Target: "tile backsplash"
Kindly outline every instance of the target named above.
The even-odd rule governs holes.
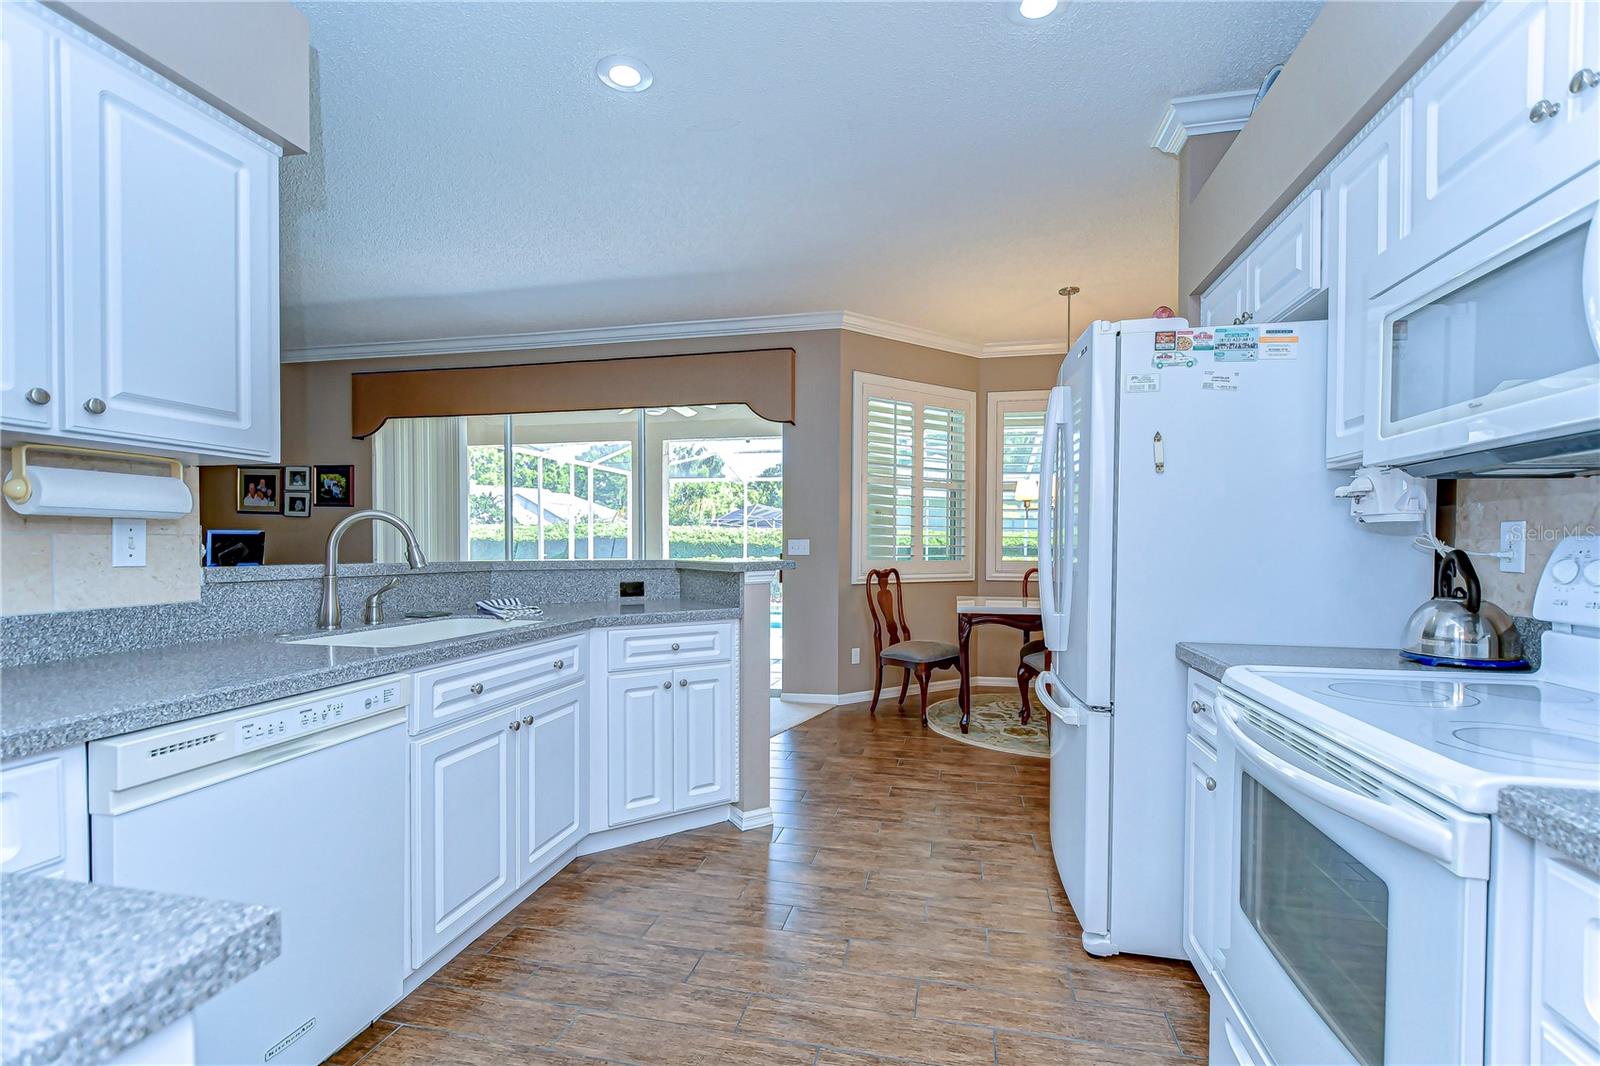
[[[1498,549],[1501,521],[1525,521],[1527,525],[1527,559],[1524,573],[1502,572],[1496,559],[1473,557],[1485,597],[1513,615],[1530,615],[1539,578],[1556,545],[1566,535],[1600,533],[1600,478],[1554,478],[1546,479],[1478,479],[1455,481],[1453,503],[1445,492],[1441,494],[1440,536],[1455,545],[1474,552]]]
[[[194,601],[199,599],[201,578],[197,469],[188,466],[184,477],[197,502],[190,514],[175,520],[149,520],[147,527],[146,566],[114,568],[111,564],[111,519],[68,517],[24,517],[0,502],[0,615],[5,615]],[[0,450],[0,469],[10,469],[10,450]],[[51,456],[50,465],[67,465],[73,460]],[[125,469],[146,472],[146,468],[130,465]],[[109,469],[103,462],[95,462],[96,469]]]

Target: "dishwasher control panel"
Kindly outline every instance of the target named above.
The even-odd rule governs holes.
[[[413,683],[409,676],[398,675],[340,686],[89,743],[89,769],[92,813],[98,813],[96,797],[108,804],[111,794],[294,741],[405,707],[409,703]]]
[[[395,681],[378,688],[368,688],[320,699],[313,703],[279,708],[244,719],[235,726],[237,749],[242,751],[282,741],[362,718],[378,711],[405,706],[402,682]]]

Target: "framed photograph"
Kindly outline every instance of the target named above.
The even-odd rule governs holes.
[[[316,507],[353,507],[353,465],[322,465],[315,466],[313,500]]]
[[[282,480],[282,469],[277,467],[239,467],[237,471],[237,489],[236,512],[243,514],[281,514]]]
[[[308,518],[310,514],[311,504],[311,494],[307,492],[292,492],[286,491],[283,496],[284,502],[284,514],[289,517]]]
[[[285,481],[284,492],[304,492],[309,493],[311,489],[311,468],[307,466],[285,466],[284,471]]]

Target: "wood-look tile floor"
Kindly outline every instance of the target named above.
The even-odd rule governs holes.
[[[901,718],[890,701],[874,721],[863,706],[839,708],[772,740],[774,828],[741,833],[725,824],[577,860],[329,1061],[345,1065],[566,1063],[583,1059],[647,1064],[774,1063],[851,1066],[881,1061],[945,1064],[1161,1064],[1205,1058],[1207,995],[1188,964],[1138,957],[1092,958],[1080,947],[1078,927],[1052,867],[1047,824],[1048,763],[960,745],[919,727],[914,695]]]

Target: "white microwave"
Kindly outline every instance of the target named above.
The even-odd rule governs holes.
[[[1578,474],[1600,470],[1600,191],[1600,177],[1592,168],[1371,299],[1366,329],[1376,331],[1378,359],[1368,367],[1364,462],[1436,478]]]

